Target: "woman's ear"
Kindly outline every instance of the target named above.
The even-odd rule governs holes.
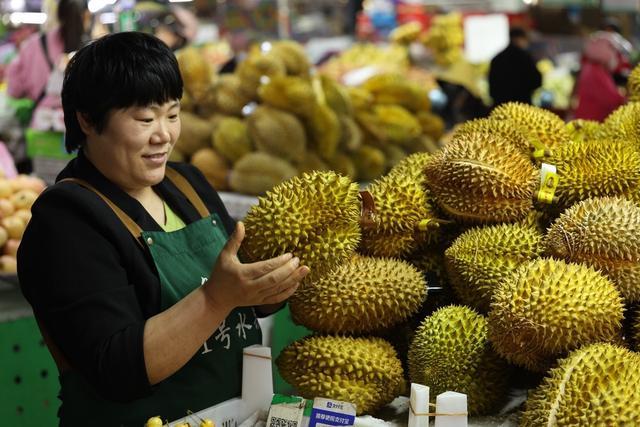
[[[78,111],[76,111],[76,117],[80,126],[81,129],[85,135],[88,135],[94,131],[94,129],[90,122],[85,114]]]

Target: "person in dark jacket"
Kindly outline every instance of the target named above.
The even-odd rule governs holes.
[[[192,165],[167,162],[180,132],[180,106],[183,84],[176,58],[170,49],[156,37],[144,33],[124,32],[105,36],[81,49],[67,65],[62,92],[67,149],[79,153],[58,176],[57,183],[46,190],[33,205],[31,218],[18,252],[18,275],[22,291],[32,307],[44,338],[60,372],[60,426],[142,426],[149,417],[158,415],[173,421],[241,394],[242,351],[244,347],[261,343],[261,332],[256,317],[278,310],[310,270],[290,253],[256,263],[242,263],[237,256],[244,236],[244,226],[232,220],[216,192]]]
[[[531,55],[527,50],[529,43],[527,34],[522,28],[511,28],[510,33],[510,43],[505,49],[493,58],[490,65],[489,80],[490,93],[495,106],[508,102],[514,101],[530,104],[532,94],[542,83],[542,77]]]

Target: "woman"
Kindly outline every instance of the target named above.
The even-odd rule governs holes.
[[[141,426],[148,417],[159,414],[170,420],[240,395],[242,347],[262,342],[256,315],[273,312],[292,294],[309,270],[289,253],[263,262],[242,265],[237,256],[244,234],[242,223],[234,224],[216,193],[194,167],[166,162],[180,132],[179,108],[183,85],[176,59],[168,47],[151,35],[140,33],[119,33],[102,38],[80,50],[68,64],[62,94],[68,151],[79,149],[78,155],[61,173],[56,184],[43,193],[32,208],[33,216],[20,245],[18,272],[22,290],[31,305],[60,372],[62,406],[59,413],[60,425]]]

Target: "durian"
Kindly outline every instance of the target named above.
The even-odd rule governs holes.
[[[178,63],[184,84],[186,90],[195,104],[201,103],[209,90],[212,86],[213,82],[213,70],[198,48],[192,46],[183,49],[178,52],[177,57]]]
[[[341,136],[339,144],[340,151],[352,152],[358,149],[362,145],[363,139],[362,131],[356,122],[350,117],[338,116],[341,126]]]
[[[559,366],[551,370],[538,388],[528,398],[520,422],[521,427],[568,426],[633,426],[640,425],[640,355],[623,348],[609,344],[592,344],[575,351],[559,362]]]
[[[565,127],[572,141],[577,142],[596,140],[599,139],[599,135],[601,131],[601,126],[599,122],[592,120],[575,119],[567,123]]]
[[[547,110],[526,104],[515,102],[508,102],[501,105],[494,109],[489,118],[500,120],[511,120],[524,130],[528,132],[528,138],[537,141],[547,148],[553,150],[569,142],[570,137],[565,127],[564,121],[557,115]]]
[[[583,265],[542,258],[520,266],[512,276],[504,280],[494,291],[488,319],[490,339],[498,353],[509,361],[534,371],[544,372],[556,359],[583,345],[598,342],[613,342],[619,339],[623,314],[622,298],[611,281],[598,271]]]
[[[317,332],[337,334],[358,334],[375,332],[401,323],[417,312],[426,297],[427,287],[422,274],[414,267],[407,262],[393,259],[356,256],[344,261],[332,271],[300,287],[289,301],[293,321]]]
[[[404,76],[397,74],[377,74],[367,80],[362,86],[366,90],[374,96],[375,103],[401,106],[414,113],[420,111],[430,111],[431,105],[428,93],[424,88],[417,84],[410,81]]]
[[[620,140],[631,143],[634,147],[640,147],[640,102],[630,102],[619,107],[607,117],[601,126],[601,130],[599,134],[600,139],[607,140]]]
[[[336,153],[341,137],[341,124],[335,112],[325,104],[315,104],[313,111],[306,123],[310,139],[315,149],[323,159],[327,160],[332,158]]]
[[[294,386],[304,398],[324,397],[354,403],[358,414],[371,413],[394,400],[403,389],[403,372],[401,363],[391,344],[379,338],[356,338],[323,336],[312,336],[296,342],[285,348],[276,361],[280,373],[285,380]]]
[[[425,241],[437,239],[439,223],[436,212],[431,204],[422,171],[430,156],[427,154],[421,153],[412,155],[410,160],[403,161],[387,175],[373,182],[368,189],[374,199],[375,213],[374,223],[363,228],[362,239],[360,245],[360,251],[367,255],[383,257],[401,257],[409,254]]]
[[[354,111],[364,110],[368,110],[374,102],[374,98],[372,94],[368,91],[360,87],[348,87],[347,92],[350,98]]]
[[[548,254],[567,261],[589,265],[603,272],[611,279],[627,302],[640,302],[640,208],[634,202],[619,198],[593,198],[578,203],[567,210],[553,223],[546,237],[546,249]]]
[[[538,174],[527,157],[500,137],[483,134],[471,134],[459,136],[440,151],[432,156],[425,169],[427,183],[438,206],[447,214],[460,221],[482,223],[516,221],[525,217],[532,208],[533,195],[538,183]]]
[[[280,58],[285,67],[287,74],[297,76],[308,76],[311,65],[302,45],[292,40],[281,40],[272,44],[270,53]]]
[[[227,179],[229,174],[229,166],[224,157],[211,148],[202,148],[193,154],[191,158],[191,163],[200,170],[210,184],[218,191],[228,190],[229,186]]]
[[[620,140],[607,142],[594,140],[567,144],[559,148],[546,162],[556,166],[559,180],[555,194],[558,198],[558,206],[562,208],[568,207],[579,201],[592,197],[615,196],[635,197],[639,190],[640,184],[640,153],[630,144]]]
[[[408,156],[407,151],[400,146],[392,144],[381,144],[380,149],[384,152],[386,160],[385,167],[388,170],[392,168],[405,158]]]
[[[502,224],[496,226],[476,228],[467,231],[455,240],[445,253],[446,264],[449,280],[461,302],[474,308],[483,313],[488,312],[494,290],[521,265],[541,256],[543,252],[543,235],[534,228],[516,224]]]
[[[324,271],[329,271],[353,255],[360,239],[360,205],[358,185],[332,171],[309,173],[289,180],[275,187],[259,200],[258,204],[250,209],[245,219],[246,237],[243,243],[243,247],[250,260],[254,261],[267,259],[290,251],[300,258],[301,265],[307,265],[312,270],[305,280],[317,277]]]
[[[632,341],[636,352],[640,352],[640,308],[636,308],[635,313],[635,317],[633,321],[632,330]]]
[[[454,137],[460,135],[466,135],[474,133],[478,133],[490,135],[497,135],[507,142],[515,147],[527,156],[531,156],[534,148],[530,143],[525,130],[513,121],[506,119],[501,120],[490,118],[482,118],[468,121],[462,124],[456,129]]]
[[[318,154],[312,151],[308,150],[304,154],[302,160],[296,163],[296,167],[299,173],[318,171],[322,171],[332,169],[322,159]]]
[[[258,93],[262,101],[267,105],[304,117],[311,117],[316,103],[316,98],[309,80],[300,77],[290,76],[275,76],[266,83],[260,86]]]
[[[305,130],[301,123],[297,117],[287,112],[263,105],[260,105],[248,118],[248,127],[250,137],[257,149],[286,160],[301,161],[304,156],[307,143]]]
[[[640,101],[640,67],[636,66],[631,72],[628,78],[627,85],[628,97],[630,102],[636,102]]]
[[[327,105],[339,116],[353,116],[353,108],[349,94],[345,88],[332,79],[326,76],[320,76],[319,78],[321,83],[320,87],[322,88],[322,96]]]
[[[430,137],[436,141],[440,139],[443,135],[445,130],[445,124],[443,119],[439,116],[431,112],[427,111],[418,111],[416,116],[422,128],[422,132]]]
[[[246,155],[235,163],[232,171],[229,176],[229,185],[231,189],[237,192],[252,195],[261,195],[272,188],[276,185],[296,175],[298,171],[288,162],[278,157],[273,156],[263,152],[253,152]]]
[[[351,158],[355,165],[357,172],[358,180],[363,181],[368,181],[377,178],[385,172],[385,156],[382,151],[374,147],[367,145],[363,145],[352,154]]]
[[[356,112],[356,117],[361,126],[381,143],[390,143],[402,145],[406,145],[419,138],[422,133],[422,129],[420,123],[409,111],[398,105],[374,105],[370,111],[361,110]]]
[[[240,89],[243,95],[251,100],[256,100],[258,97],[258,89],[265,78],[272,79],[279,76],[284,76],[286,73],[286,68],[280,57],[272,54],[257,51],[251,53],[243,61],[238,64],[235,73],[240,79]]]
[[[213,130],[213,124],[209,121],[205,120],[194,114],[182,110],[179,115],[181,122],[181,133],[175,145],[178,150],[188,156],[190,156],[200,149],[210,146],[211,137]]]
[[[348,177],[354,181],[357,177],[357,171],[354,162],[346,154],[342,153],[337,153],[333,158],[327,161],[328,167],[341,175]]]
[[[214,85],[215,94],[215,103],[218,111],[227,114],[241,117],[243,108],[249,103],[251,102],[251,99],[245,96],[241,91],[241,82],[239,77],[234,74],[222,74]]]
[[[414,335],[408,354],[409,373],[411,382],[428,385],[432,397],[449,390],[454,390],[467,395],[468,409],[469,415],[490,414],[505,399],[509,380],[507,364],[496,354],[488,340],[488,330],[486,318],[465,306],[448,306],[438,310],[424,320]]]
[[[218,122],[212,135],[212,143],[214,148],[227,159],[232,163],[234,163],[245,155],[252,151],[252,144],[249,136],[246,122],[240,119],[233,117],[227,117],[222,119]]]

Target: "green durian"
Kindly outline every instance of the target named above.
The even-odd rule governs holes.
[[[601,126],[601,130],[599,134],[599,138],[606,141],[613,140],[618,140],[629,143],[635,147],[640,147],[640,102],[630,102],[619,107],[607,117]]]
[[[461,302],[474,308],[483,313],[487,313],[490,307],[491,299],[495,289],[521,265],[541,256],[543,252],[543,234],[534,228],[518,224],[503,224],[494,226],[474,228],[463,233],[445,252],[446,266],[450,282],[456,294],[460,298]]]
[[[413,112],[424,111],[430,111],[431,105],[428,92],[420,85],[409,80],[404,76],[397,74],[378,74],[368,79],[361,87],[373,95],[376,104],[397,105]]]
[[[278,56],[264,52],[256,51],[251,53],[242,61],[237,66],[235,73],[240,78],[240,89],[243,96],[251,100],[258,100],[258,89],[265,79],[272,79],[286,74],[286,68],[283,62]]]
[[[200,149],[210,146],[211,137],[214,125],[209,121],[202,118],[192,113],[181,111],[179,115],[181,123],[181,130],[180,135],[175,144],[176,149],[187,156],[190,156]]]
[[[348,178],[339,176],[334,171],[314,172],[295,177],[273,188],[252,207],[245,218],[246,236],[243,242],[244,250],[250,261],[264,260],[290,251],[300,258],[301,265],[306,265],[312,270],[305,280],[311,281],[324,271],[328,271],[353,256],[360,239],[360,202],[358,185]]]
[[[623,315],[622,298],[611,281],[598,271],[581,264],[574,264],[552,259],[537,259],[519,267],[513,275],[503,281],[494,291],[489,316],[489,336],[497,352],[511,362],[534,371],[543,372],[551,366],[556,359],[581,346],[596,342],[613,342],[619,340]]]
[[[248,132],[248,128],[246,122],[240,119],[233,117],[225,117],[218,122],[212,135],[212,144],[214,148],[228,160],[233,163],[252,151],[252,144]]]
[[[591,266],[603,272],[610,278],[627,302],[636,302],[640,300],[640,207],[632,201],[619,198],[593,198],[577,203],[565,211],[553,224],[549,230],[546,239],[546,250],[549,255],[571,262],[580,263]]]
[[[573,352],[548,373],[540,386],[530,394],[520,421],[521,427],[572,426],[633,426],[640,425],[640,355],[623,348],[609,344],[591,344]]]
[[[229,185],[233,191],[245,194],[254,195],[261,195],[271,189],[278,184],[294,176],[298,173],[294,166],[285,160],[263,152],[253,152],[244,156],[235,163],[229,177]]]
[[[372,413],[397,397],[404,389],[403,369],[395,351],[389,343],[379,338],[357,338],[322,336],[312,336],[293,343],[282,351],[276,362],[282,377],[296,388],[297,392],[306,398],[322,397],[355,403],[357,415]]]
[[[248,117],[247,121],[250,137],[257,149],[286,160],[295,161],[301,161],[304,157],[307,144],[306,135],[304,128],[297,117],[287,112],[263,105],[261,105]]]
[[[306,123],[310,139],[315,149],[322,158],[326,160],[331,159],[335,154],[341,139],[341,124],[335,112],[325,104],[316,104],[310,117],[307,119]]]
[[[317,332],[337,334],[359,334],[375,332],[401,323],[417,312],[426,297],[427,288],[423,275],[414,267],[406,262],[392,259],[355,256],[349,260],[345,260],[333,270],[300,287],[289,301],[293,321]]]
[[[360,110],[356,112],[356,118],[359,124],[377,140],[381,143],[389,143],[393,144],[406,145],[419,138],[422,133],[422,129],[418,120],[410,112],[399,105],[380,105],[376,104],[369,110]]]
[[[438,310],[424,320],[414,335],[408,354],[408,363],[411,382],[428,385],[433,400],[439,394],[451,390],[466,394],[469,415],[490,414],[505,400],[509,384],[509,367],[495,352],[489,343],[487,322],[485,318],[468,307],[460,306],[448,306]]]
[[[216,109],[222,113],[240,117],[243,109],[247,104],[251,102],[251,99],[245,96],[241,91],[241,80],[236,74],[222,74],[214,85],[215,95],[215,101]]]
[[[258,92],[261,100],[268,105],[302,117],[310,117],[313,113],[316,102],[316,98],[310,80],[301,77],[291,76],[277,76],[270,78],[267,83],[260,86]]]

